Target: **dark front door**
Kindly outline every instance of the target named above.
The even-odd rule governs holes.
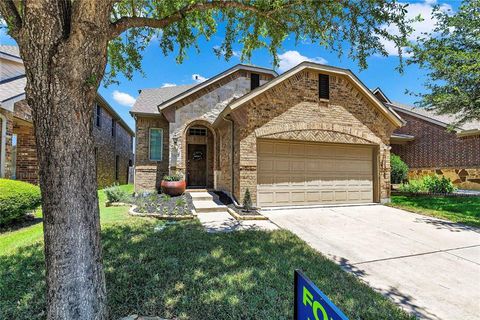
[[[207,154],[206,145],[194,144],[189,144],[188,147],[187,179],[188,186],[206,186],[207,170]]]

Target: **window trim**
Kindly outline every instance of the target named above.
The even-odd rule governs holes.
[[[148,141],[149,145],[148,152],[149,152],[148,157],[150,161],[163,161],[163,137],[164,139],[163,132],[163,128],[159,128],[155,127],[153,128],[149,128],[149,134]],[[152,159],[151,156],[151,134],[152,130],[160,130],[161,134],[161,138],[160,143],[161,141],[160,148],[160,159]]]

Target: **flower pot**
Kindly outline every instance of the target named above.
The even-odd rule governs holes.
[[[162,180],[161,183],[161,192],[171,196],[177,196],[181,195],[185,192],[186,188],[186,182],[185,180],[177,181],[168,181]]]

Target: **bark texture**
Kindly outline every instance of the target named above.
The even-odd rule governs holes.
[[[22,28],[13,34],[19,44],[27,75],[26,91],[28,102],[32,109],[39,164],[39,181],[43,198],[44,231],[47,286],[47,319],[107,319],[105,279],[102,267],[102,257],[96,175],[92,134],[92,107],[99,82],[103,76],[106,64],[108,38],[103,32],[108,29],[110,7],[102,1],[86,1],[32,0],[25,3]]]

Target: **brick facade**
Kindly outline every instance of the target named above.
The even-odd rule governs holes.
[[[234,175],[235,183],[234,195],[241,201],[248,187],[252,195],[252,200],[256,202],[257,168],[257,138],[266,138],[339,143],[357,143],[377,146],[377,156],[379,181],[377,182],[379,190],[377,201],[388,201],[390,194],[390,183],[389,138],[395,126],[375,109],[370,101],[365,97],[344,76],[330,75],[330,101],[319,100],[318,95],[318,71],[311,71],[305,70],[287,79],[253,99],[247,102],[231,113],[232,117],[235,121],[235,171]],[[220,159],[221,167],[227,164],[228,159]]]
[[[444,127],[400,111],[396,111],[408,122],[405,126],[395,131],[397,133],[413,135],[415,140],[402,144],[396,144],[392,145],[392,152],[400,156],[406,162],[410,169],[409,178],[417,178],[429,174],[435,174],[444,175],[452,179],[455,183],[461,187],[467,188],[480,189],[480,136],[462,137],[458,137],[455,132],[449,131]]]
[[[26,102],[26,100],[22,100],[15,103],[13,113],[0,108],[0,113],[7,117],[6,151],[5,172],[4,176],[7,178],[12,178],[36,184],[38,181],[38,164],[32,120],[31,109]],[[110,113],[105,106],[102,106],[102,126],[99,128],[94,125],[93,133],[97,155],[97,176],[98,186],[101,188],[111,185],[115,182],[122,184],[128,183],[128,166],[133,164],[132,136],[123,126],[116,122],[115,136],[112,136],[112,118],[116,117]],[[119,156],[118,171],[118,179],[116,179],[115,172],[115,168],[116,156]],[[12,147],[12,140],[14,135],[16,135],[16,146]],[[13,148],[16,148],[15,152],[11,152]],[[99,101],[100,105],[104,102]]]

